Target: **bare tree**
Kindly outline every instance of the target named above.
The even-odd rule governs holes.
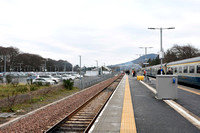
[[[177,44],[174,45],[174,46],[166,51],[165,54],[164,62],[168,63],[169,62],[179,60],[190,58],[200,56],[200,54],[199,49],[198,49],[194,47],[190,44],[189,44],[182,46],[181,46]]]

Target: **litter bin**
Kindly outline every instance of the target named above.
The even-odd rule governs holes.
[[[159,99],[178,99],[177,92],[177,75],[157,75],[156,78],[156,92],[157,90],[156,98]]]

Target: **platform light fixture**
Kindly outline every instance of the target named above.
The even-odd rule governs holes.
[[[161,61],[161,75],[163,74],[163,70],[162,69],[163,69],[162,65],[164,56],[164,52],[162,46],[162,30],[165,29],[175,29],[175,27],[161,28],[163,27],[159,28],[149,28],[147,29],[154,30],[160,30],[160,52],[159,57]]]

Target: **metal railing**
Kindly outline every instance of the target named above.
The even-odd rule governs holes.
[[[84,89],[94,85],[101,82],[113,77],[118,73],[111,73],[113,74],[109,74],[96,76],[85,77],[80,80],[78,79],[74,81],[74,87],[81,88],[79,89]]]

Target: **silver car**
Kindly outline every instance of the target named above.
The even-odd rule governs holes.
[[[56,83],[54,81],[43,78],[37,78],[33,80],[33,84],[36,83],[34,84],[38,83],[42,83],[42,85],[45,85],[49,84],[50,85],[54,85]]]

